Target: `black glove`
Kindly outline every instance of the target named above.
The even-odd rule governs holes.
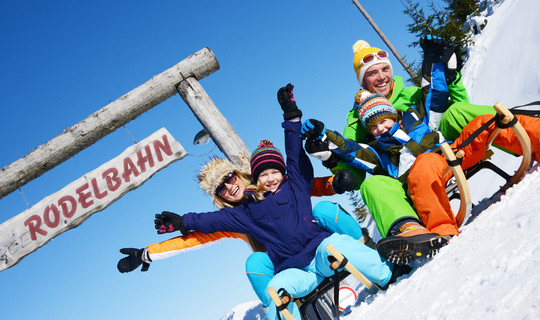
[[[302,112],[297,107],[293,93],[294,86],[290,82],[287,86],[280,88],[277,93],[277,98],[280,105],[284,113],[283,116],[285,120],[290,120],[302,116]]]
[[[424,52],[424,60],[422,66],[422,74],[427,76],[425,78],[431,78],[431,67],[433,63],[442,62],[444,66],[445,76],[447,84],[454,82],[457,76],[457,57],[451,45],[446,40],[436,36],[428,35],[420,39],[420,45]]]
[[[323,166],[331,170],[332,169],[337,166],[340,160],[333,152],[329,159],[322,162]]]
[[[186,235],[190,232],[185,228],[184,224],[183,217],[174,213],[166,211],[164,211],[160,214],[156,214],[154,222],[155,224],[155,228],[158,234],[170,233],[176,231],[180,231],[184,235]]]
[[[148,270],[150,264],[142,260],[142,255],[145,249],[126,248],[122,248],[119,252],[129,255],[118,261],[117,267],[120,273],[125,273],[130,272],[136,269],[139,265],[143,265],[141,269],[144,272]]]
[[[338,165],[339,159],[329,148],[328,141],[308,139],[305,144],[305,149],[308,154],[319,159],[326,168],[331,169]]]
[[[358,178],[355,174],[348,170],[342,169],[337,172],[332,180],[332,186],[334,191],[338,194],[342,194],[347,191],[353,191],[358,184]]]
[[[321,140],[326,132],[326,129],[324,123],[314,119],[309,119],[303,123],[301,130],[301,134],[302,139],[315,140]]]
[[[332,153],[329,148],[329,146],[328,141],[327,141],[308,139],[305,144],[305,149],[308,154],[322,161],[326,161],[327,160],[331,157]]]

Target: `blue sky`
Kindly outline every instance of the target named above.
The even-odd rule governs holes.
[[[352,66],[352,44],[360,38],[372,45],[387,49],[352,2],[344,1],[294,1],[280,2],[246,1],[4,1],[0,3],[0,31],[2,42],[0,54],[2,116],[0,120],[0,167],[12,163],[94,112],[204,47],[208,47],[216,54],[221,69],[201,81],[203,87],[249,148],[253,149],[259,140],[267,137],[283,150],[281,111],[276,100],[276,90],[291,81],[295,86],[295,97],[306,118],[323,119],[329,128],[342,130],[347,112],[359,87]],[[153,319],[218,319],[237,304],[256,299],[244,273],[244,263],[250,252],[242,241],[230,240],[205,249],[183,254],[153,263],[148,272],[118,273],[115,263],[124,256],[117,251],[124,247],[141,247],[165,240],[168,236],[154,234],[153,214],[166,210],[180,213],[214,210],[211,200],[197,187],[195,173],[210,158],[206,154],[222,156],[212,143],[194,147],[192,138],[202,127],[177,94],[116,131],[39,178],[22,187],[22,194],[16,191],[0,200],[0,223],[28,209],[24,199],[32,205],[117,156],[134,143],[131,135],[139,142],[163,126],[181,143],[190,155],[160,172],[142,186],[91,217],[80,226],[57,237],[10,269],[0,272],[2,317],[8,319]],[[405,30],[410,20],[402,12],[403,6],[399,0],[365,1],[364,6],[401,53],[409,60],[421,58],[416,50],[407,46],[416,39]],[[393,57],[394,73],[406,77],[406,73]],[[328,174],[319,163],[314,162],[317,175]]]

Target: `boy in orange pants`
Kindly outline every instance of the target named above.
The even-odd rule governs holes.
[[[452,175],[444,177],[443,173],[447,165],[445,157],[437,153],[425,153],[420,155],[410,169],[408,179],[408,187],[412,201],[415,205],[418,214],[424,224],[429,230],[441,234],[459,234],[458,225],[450,206],[450,202],[446,194],[445,185]],[[461,149],[465,154],[461,165],[464,170],[473,166],[482,159],[487,149],[488,136],[498,127],[493,122],[487,129],[483,131],[469,144]],[[516,115],[516,117],[530,137],[533,150],[540,150],[540,118]],[[522,151],[518,139],[510,127],[500,131],[493,143],[521,155]],[[482,115],[472,120],[463,130],[459,137],[451,145],[453,150],[458,146],[477,129],[494,117],[490,115]],[[534,161],[540,162],[540,153],[535,153]]]
[[[366,145],[346,140],[337,133],[326,129],[320,121],[311,119],[305,122],[301,133],[307,139],[306,150],[313,156],[325,161],[337,158],[347,164],[366,171],[373,175],[387,175],[405,183],[418,216],[426,229],[411,221],[384,221],[385,217],[374,216],[375,222],[396,225],[399,229],[399,233],[388,236],[377,243],[378,250],[381,255],[394,263],[405,264],[421,256],[429,256],[435,254],[445,244],[451,236],[459,234],[458,225],[445,190],[445,185],[452,175],[442,176],[448,165],[444,156],[435,152],[442,140],[440,135],[430,131],[414,109],[410,108],[398,122],[398,116],[390,103],[383,95],[367,95],[362,98],[358,113],[361,122],[374,139]],[[470,143],[462,148],[465,154],[463,158],[462,168],[467,169],[479,162],[485,154],[490,133],[498,127],[493,122]],[[533,149],[540,150],[540,118],[517,115],[518,119],[531,139]],[[517,154],[522,154],[521,147],[517,138],[511,128],[504,128],[499,134],[493,143]],[[455,149],[468,137],[480,127],[493,118],[493,115],[483,115],[476,118],[467,125],[451,147]],[[540,162],[540,154],[535,154],[535,160]]]

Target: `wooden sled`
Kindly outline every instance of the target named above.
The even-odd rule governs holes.
[[[449,168],[445,172],[444,176],[446,176],[447,172],[451,171],[456,181],[460,199],[460,207],[456,216],[458,226],[460,226],[469,219],[472,208],[472,202],[470,192],[470,190],[468,186],[467,179],[461,167],[457,162],[457,158],[463,158],[463,152],[455,154],[447,143],[443,143],[440,147],[442,152],[447,160],[449,164]]]
[[[446,158],[450,165],[445,172],[445,175],[452,171],[455,180],[450,180],[446,187],[446,190],[450,200],[460,197],[460,207],[456,217],[459,227],[463,226],[469,220],[472,209],[472,204],[469,190],[467,180],[483,169],[489,169],[505,179],[506,183],[500,188],[498,192],[503,192],[513,185],[519,182],[523,177],[525,173],[532,165],[532,147],[530,139],[523,127],[511,112],[502,103],[496,103],[494,107],[503,125],[507,125],[513,121],[516,121],[510,127],[518,139],[523,153],[521,163],[519,167],[513,175],[508,174],[488,160],[493,155],[493,151],[489,149],[495,139],[502,129],[497,127],[489,136],[485,154],[482,160],[474,166],[468,169],[464,172],[455,160],[463,157],[462,151],[458,151],[455,155],[447,143],[441,144],[441,149]]]
[[[291,302],[292,302],[290,297],[289,296],[285,296],[281,297],[273,287],[269,287],[268,291],[271,298],[275,304],[277,310],[285,320],[294,320],[294,318],[291,313],[287,308],[287,305]]]
[[[369,289],[376,286],[370,281],[359,271],[333,246],[330,243],[325,249],[336,259],[331,264],[331,268],[337,272],[334,275],[325,279],[313,292],[304,297],[298,298],[292,297],[287,294],[280,296],[274,288],[270,287],[268,291],[275,304],[278,311],[283,319],[287,320],[294,319],[287,307],[288,304],[292,302],[296,303],[304,320],[328,320],[339,319],[339,309],[336,301],[331,298],[329,292],[332,288],[336,288],[336,280],[337,284],[347,277],[352,274]],[[336,270],[343,268],[340,272]]]

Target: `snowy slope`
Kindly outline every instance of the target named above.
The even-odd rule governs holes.
[[[540,170],[535,169],[497,201],[481,200],[492,194],[501,183],[495,177],[483,175],[481,179],[472,179],[470,183],[474,202],[480,203],[473,212],[476,216],[456,238],[428,263],[415,265],[415,270],[384,292],[379,292],[370,303],[361,303],[352,308],[352,312],[341,319],[540,319],[540,201]],[[463,70],[464,80],[474,104],[493,104],[499,101],[510,107],[540,99],[540,22],[535,18],[540,10],[540,0],[507,0],[493,6],[493,14],[488,16],[489,23],[476,40],[475,46],[470,50],[470,57]],[[238,306],[222,319],[265,319],[258,302],[252,301]],[[498,152],[493,161],[511,173],[516,168],[519,160]]]

